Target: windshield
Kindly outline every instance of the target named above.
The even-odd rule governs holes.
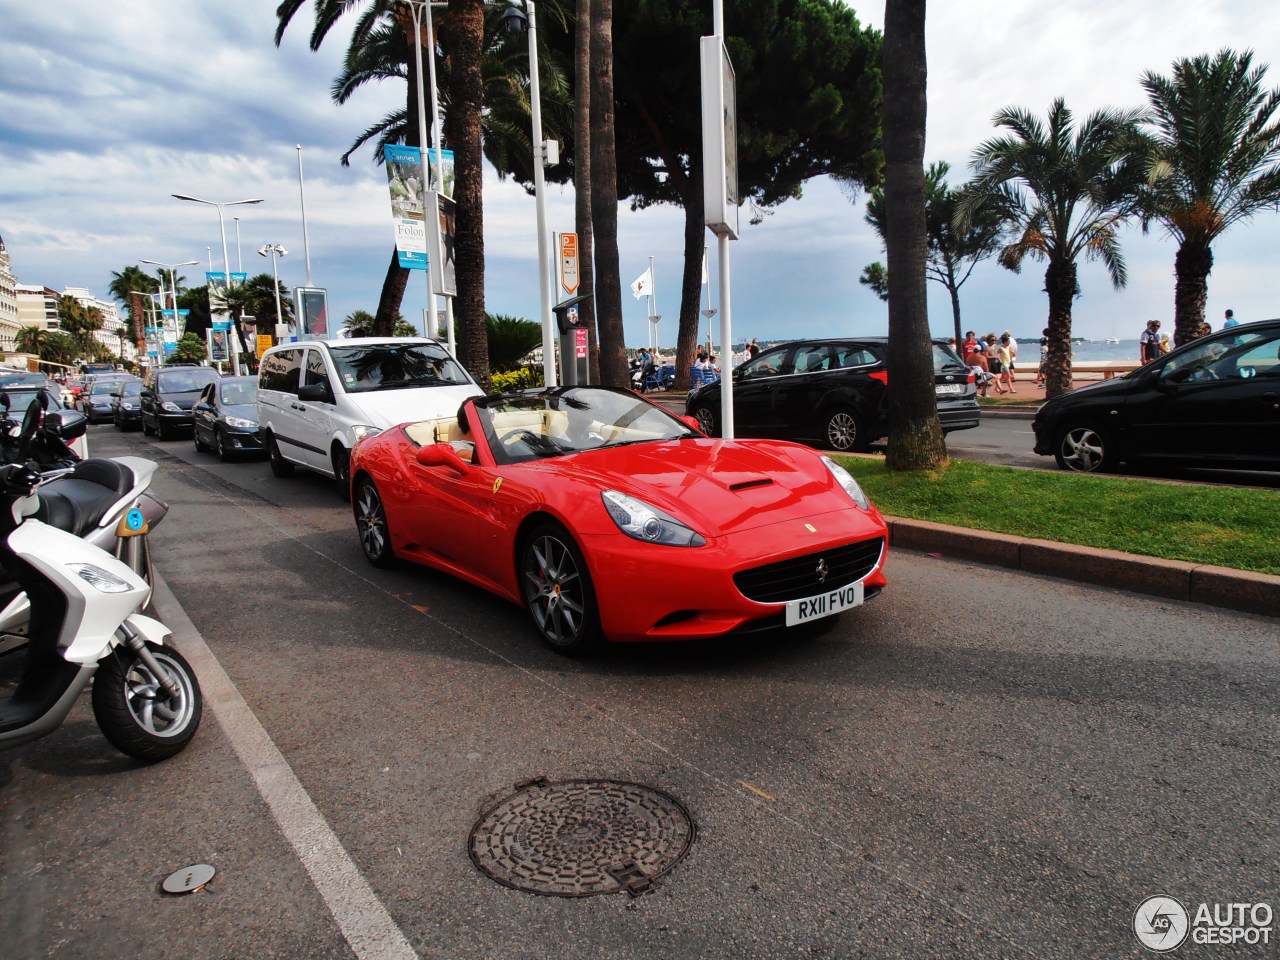
[[[91,396],[109,396],[121,387],[121,382],[118,380],[99,380],[94,383],[90,389]]]
[[[120,390],[121,396],[127,398],[140,396],[142,385],[142,381],[133,381],[125,384]]]
[[[606,447],[694,438],[701,435],[660,407],[627,392],[585,387],[569,387],[520,397],[503,397],[477,402],[475,409],[482,429],[499,464],[509,464],[560,456]]]
[[[212,381],[219,378],[218,372],[210,368],[193,367],[186,369],[178,369],[162,371],[159,375],[158,384],[159,391],[167,393],[190,392],[198,392],[206,385]]]
[[[330,348],[339,381],[346,392],[353,393],[443,385],[470,385],[471,381],[460,365],[439,345],[432,343],[383,343],[363,345],[337,346]]]
[[[220,386],[219,398],[223,404],[231,405],[254,404],[257,399],[257,381],[253,378],[238,378],[224,381]]]

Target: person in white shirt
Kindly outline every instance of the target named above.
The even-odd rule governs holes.
[[[1005,330],[1002,337],[1008,337],[1008,345],[1011,358],[1008,368],[1009,374],[1008,380],[1011,384],[1016,381],[1016,364],[1018,352],[1018,345],[1016,340],[1009,331]]]

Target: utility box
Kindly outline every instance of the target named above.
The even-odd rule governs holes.
[[[589,384],[589,343],[588,326],[579,310],[579,304],[587,298],[584,294],[569,299],[553,307],[559,333],[559,347],[562,374],[561,383],[566,386]],[[544,357],[544,370],[548,361]]]

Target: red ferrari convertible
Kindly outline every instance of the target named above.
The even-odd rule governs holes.
[[[603,639],[636,642],[708,637],[802,624],[857,607],[885,587],[886,523],[851,475],[832,460],[796,443],[762,440],[730,441],[706,438],[687,420],[631,392],[599,387],[563,387],[533,393],[469,399],[453,418],[403,424],[359,442],[351,458],[352,504],[365,557],[377,567],[403,558],[449,573],[527,608],[543,640],[556,651],[580,654]]]

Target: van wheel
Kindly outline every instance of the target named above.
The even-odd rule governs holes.
[[[273,475],[279,478],[285,478],[291,476],[294,471],[294,465],[283,457],[273,434],[267,432],[266,441],[270,466]]]
[[[350,451],[336,442],[331,452],[331,457],[334,475],[339,494],[344,501],[349,501],[351,496],[350,483]]]

